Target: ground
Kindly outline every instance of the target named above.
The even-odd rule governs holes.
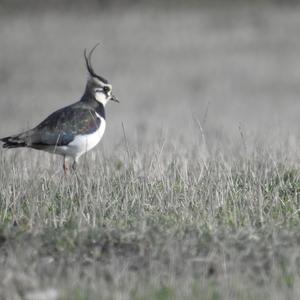
[[[300,247],[299,221],[300,207],[299,134],[298,117],[300,109],[299,94],[300,70],[299,7],[261,5],[257,7],[245,6],[222,8],[214,7],[169,9],[137,6],[130,8],[60,12],[56,10],[13,12],[0,11],[0,85],[1,89],[0,136],[6,136],[34,126],[54,110],[78,100],[83,92],[86,76],[82,49],[101,43],[93,58],[94,69],[112,82],[114,94],[120,99],[121,104],[107,104],[107,129],[101,144],[82,158],[76,173],[64,176],[60,157],[32,150],[0,150],[0,299],[298,299],[300,295]]]

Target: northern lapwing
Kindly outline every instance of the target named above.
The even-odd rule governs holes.
[[[89,76],[87,81],[85,90],[83,95],[79,101],[73,104],[58,110],[53,113],[33,129],[14,135],[0,139],[4,143],[2,148],[13,148],[26,147],[45,151],[63,156],[63,167],[65,174],[68,171],[67,158],[73,159],[72,168],[76,169],[77,162],[82,155],[96,146],[100,141],[104,133],[106,125],[105,116],[105,106],[109,100],[119,102],[116,97],[112,94],[112,87],[104,77],[97,75],[93,69],[91,62],[91,56],[98,44],[91,49],[87,56],[86,50],[84,50],[84,57]]]

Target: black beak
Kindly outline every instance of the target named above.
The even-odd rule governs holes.
[[[113,95],[111,95],[110,100],[115,102],[119,103],[119,100]]]

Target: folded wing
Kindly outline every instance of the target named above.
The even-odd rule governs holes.
[[[75,105],[63,108],[55,112],[48,117],[35,128],[19,134],[1,139],[4,143],[3,147],[7,148],[24,147],[41,148],[49,146],[63,146],[67,145],[74,140],[75,136],[80,135],[86,135],[95,132],[99,127],[101,123],[100,116],[95,111],[90,108],[84,108]]]

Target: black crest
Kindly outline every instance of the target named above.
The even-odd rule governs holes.
[[[87,52],[85,48],[84,52],[84,56],[86,64],[87,69],[89,73],[92,77],[96,77],[97,78],[101,81],[106,84],[108,84],[108,81],[103,77],[95,73],[95,71],[93,69],[91,62],[91,57],[94,51],[99,44],[98,42],[90,51],[87,56]]]

